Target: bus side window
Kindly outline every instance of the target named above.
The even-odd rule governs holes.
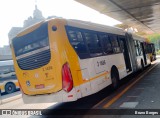
[[[85,32],[84,34],[86,41],[87,45],[92,56],[97,56],[102,55],[102,47],[99,39],[96,33],[89,32]]]
[[[134,44],[136,49],[136,56],[140,56],[139,55],[138,45],[136,40],[134,40]]]
[[[80,31],[72,30],[68,30],[67,33],[68,31],[69,40],[72,46],[80,57],[81,58],[82,57],[83,59],[83,54],[87,54],[88,52],[85,44],[83,39],[82,34]]]
[[[112,54],[113,52],[111,43],[109,39],[108,35],[104,34],[99,34],[99,37],[102,44],[104,54]]]
[[[139,54],[139,56],[143,54],[142,51],[142,46],[140,42],[141,41],[137,41],[138,50]]]
[[[151,44],[148,44],[148,53],[152,53],[152,51]]]
[[[146,42],[143,42],[144,50],[145,54],[147,54],[147,46]]]
[[[112,47],[114,51],[114,53],[118,53],[121,52],[120,47],[118,42],[117,37],[116,35],[109,35],[109,37],[111,41]]]

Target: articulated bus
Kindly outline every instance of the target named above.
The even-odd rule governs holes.
[[[155,47],[154,43],[149,43],[149,48],[148,46],[150,54],[150,58],[151,62],[156,60],[156,56]]]
[[[145,47],[144,46],[145,50],[146,54],[147,53],[149,57],[151,62],[156,60],[156,55],[154,43],[150,43],[150,41],[147,37],[144,45]]]
[[[16,77],[15,70],[14,72],[13,60],[7,60],[3,61],[0,61],[0,87],[1,93],[5,93],[3,92],[10,94],[8,93],[12,93],[19,89],[19,86],[18,81]]]
[[[75,101],[80,98],[96,93],[106,87],[110,85],[114,88],[117,88],[121,79],[132,73],[142,69],[151,63],[149,55],[146,49],[148,44],[150,43],[146,43],[145,38],[127,33],[120,29],[116,28],[83,21],[76,20],[58,19],[50,19],[36,24],[26,29],[20,33],[14,38],[10,41],[14,62],[15,69],[18,78],[22,93],[22,96],[24,103],[36,103],[59,102]]]

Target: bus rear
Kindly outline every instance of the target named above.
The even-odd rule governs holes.
[[[49,20],[51,21],[47,21],[39,23],[29,28],[22,32],[16,37],[12,40],[13,54],[13,58],[14,60],[16,73],[20,84],[23,95],[23,99],[25,103],[48,102],[53,102],[72,101],[77,99],[75,94],[75,90],[73,88],[73,78],[72,80],[73,75],[71,74],[70,65],[68,59],[66,55],[66,50],[64,46],[64,40],[66,37],[63,22],[59,23],[59,21],[57,20]]]

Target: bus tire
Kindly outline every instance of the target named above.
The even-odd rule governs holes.
[[[154,57],[150,57],[150,62],[154,61],[153,60],[152,58]]]
[[[141,61],[141,71],[145,70],[144,69],[144,64],[142,60]]]
[[[5,86],[5,92],[8,94],[12,93],[16,91],[16,87],[14,83],[9,82],[9,84],[8,82]]]
[[[116,67],[113,67],[111,71],[111,79],[112,83],[111,86],[113,90],[116,90],[119,86],[119,75],[118,71]]]

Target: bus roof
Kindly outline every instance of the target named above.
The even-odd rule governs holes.
[[[116,27],[104,25],[91,22],[87,21],[76,20],[72,19],[71,19],[55,18],[50,18],[52,19],[47,19],[43,21],[37,23],[25,29],[19,33],[16,37],[18,36],[18,37],[27,33],[30,31],[34,30],[36,28],[42,24],[42,23],[47,22],[53,20],[65,21],[67,24],[67,25],[79,28],[87,29],[96,31],[105,32],[113,34],[123,35],[124,36],[127,32],[122,29]],[[132,35],[135,40],[144,41],[142,42],[146,42],[150,43],[149,42],[146,38],[139,36],[135,34],[132,34]],[[10,39],[10,43],[11,43],[14,38],[12,39]]]
[[[122,29],[110,26],[99,24],[91,22],[85,21],[83,21],[70,19],[68,20],[67,21],[67,25],[80,28],[92,30],[98,31],[105,32],[113,34],[125,35],[125,31],[122,30]]]
[[[138,40],[143,42],[150,43],[149,39],[146,38],[135,34],[132,34],[133,38],[133,39]]]
[[[7,60],[3,61],[0,61],[0,66],[4,66],[13,65],[13,60]]]

